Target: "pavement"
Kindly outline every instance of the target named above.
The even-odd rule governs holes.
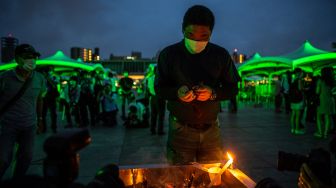
[[[234,157],[234,167],[241,170],[256,182],[264,178],[269,177],[274,179],[285,188],[297,187],[298,172],[280,171],[277,170],[278,151],[307,155],[311,149],[321,147],[328,150],[328,146],[330,139],[318,139],[312,136],[315,129],[315,124],[309,122],[306,126],[306,134],[302,135],[294,135],[290,133],[289,115],[284,113],[275,113],[271,106],[255,106],[247,104],[240,104],[237,114],[229,113],[225,107],[219,115],[222,133],[223,145],[224,151],[230,151]],[[167,136],[151,135],[149,128],[127,129],[122,125],[122,121],[118,114],[118,125],[113,127],[106,127],[99,125],[95,127],[89,127],[90,133],[92,140],[91,144],[79,151],[80,159],[80,164],[79,175],[76,181],[85,184],[91,181],[99,168],[111,163],[123,166],[161,164],[168,164],[165,156]],[[53,134],[49,127],[47,133],[36,136],[36,144],[33,162],[28,173],[42,175],[42,160],[46,155],[43,150],[43,144],[46,138]],[[62,131],[65,121],[59,120],[59,131]],[[8,170],[6,176],[8,177],[11,170]],[[167,133],[167,121],[166,122],[165,129]],[[168,113],[166,113],[166,121],[168,117]]]

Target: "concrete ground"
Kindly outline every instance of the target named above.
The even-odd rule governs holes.
[[[331,139],[318,139],[313,137],[314,128],[315,124],[307,123],[306,134],[302,135],[294,135],[290,133],[289,115],[282,113],[275,113],[271,107],[254,107],[250,105],[241,104],[237,114],[231,114],[225,109],[219,115],[221,126],[223,141],[223,147],[225,151],[230,151],[234,156],[234,166],[242,171],[256,182],[266,177],[270,177],[276,180],[285,188],[297,187],[298,172],[282,172],[277,170],[278,150],[306,155],[313,148],[322,147],[328,149],[328,144]],[[166,164],[165,151],[167,136],[150,135],[149,128],[129,129],[125,129],[122,125],[120,118],[118,125],[112,128],[100,126],[89,128],[92,139],[92,143],[83,149],[79,151],[80,157],[80,170],[79,175],[76,181],[86,184],[92,180],[97,170],[107,164],[112,163],[122,166],[157,164]],[[42,175],[42,162],[38,160],[45,157],[43,150],[43,143],[45,139],[52,135],[50,128],[47,133],[42,135],[37,135],[36,142],[34,161],[30,168],[28,173],[32,173]],[[62,130],[66,121],[62,121],[59,129]],[[167,130],[167,120],[165,129]]]

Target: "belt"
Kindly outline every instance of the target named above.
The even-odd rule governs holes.
[[[205,131],[211,127],[216,121],[209,123],[190,123],[178,120],[176,117],[172,116],[173,120],[181,124],[194,129],[199,130]]]
[[[185,123],[185,125],[189,127],[194,129],[199,130],[205,131],[210,128],[212,124],[207,123],[203,124],[193,124]]]

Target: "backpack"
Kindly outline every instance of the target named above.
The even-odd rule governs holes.
[[[295,80],[294,82],[290,84],[289,93],[289,98],[290,102],[294,103],[298,103],[302,101],[303,99],[303,92],[299,90],[298,80]]]

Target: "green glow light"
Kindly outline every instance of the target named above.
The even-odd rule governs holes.
[[[44,60],[39,60],[37,61],[37,65],[50,65],[63,67],[76,68],[82,69],[87,71],[91,71],[95,69],[94,68],[93,66],[82,63],[74,62],[61,61],[55,60],[50,60],[42,59]]]
[[[253,55],[252,59],[257,59],[261,58],[261,55],[257,52]]]
[[[36,62],[37,66],[40,65],[49,65],[61,67],[76,68],[82,69],[87,71],[91,71],[98,67],[100,67],[99,65],[95,66],[93,66],[85,64],[81,64],[76,62],[71,62],[50,60],[46,60],[42,59],[44,60],[37,60]],[[11,69],[16,67],[17,63],[7,63],[0,66],[0,71]]]
[[[334,64],[336,61],[336,53],[327,53],[325,54],[321,54],[305,57],[300,58],[293,61],[293,64],[295,67],[300,66],[309,66],[313,65],[312,63],[316,62],[320,62],[320,65],[316,65],[317,67],[319,66],[323,66],[323,61],[329,62],[327,61],[333,61]]]
[[[255,71],[262,69],[266,69],[270,72],[273,72],[275,68],[276,69],[289,69],[293,68],[291,66],[287,64],[283,64],[275,62],[265,62],[261,63],[251,64],[250,65],[245,67],[239,68],[239,70],[237,71],[244,73],[242,72]]]
[[[321,54],[330,53],[327,51],[325,51],[317,48],[313,46],[312,46],[310,42],[306,40],[304,44],[303,44],[296,50],[295,51],[288,54],[281,56],[283,57],[294,60],[299,59],[305,57],[313,56]]]
[[[259,75],[268,76],[270,73],[267,71],[263,71],[257,70],[259,71],[251,72],[244,74],[245,77],[254,76],[255,75]]]
[[[277,71],[271,73],[270,76],[273,77],[275,75],[280,75],[284,73],[288,70],[290,69],[286,69]]]
[[[64,55],[63,51],[58,51],[53,55],[44,59],[38,60],[36,61],[37,67],[45,65],[49,65],[54,66],[57,71],[76,69],[80,69],[88,71],[91,71],[99,69],[104,70],[104,67],[100,64],[90,64],[84,63],[81,61],[77,61],[70,58]],[[14,61],[0,65],[0,71],[2,71],[15,68],[18,64]]]
[[[239,68],[238,66],[238,70],[240,73],[250,71],[256,71],[260,69],[269,69],[270,72],[274,71],[274,67],[276,69],[282,68],[281,69],[285,68],[290,69],[292,68],[292,61],[289,59],[281,57],[260,57],[258,58],[253,58],[247,61],[242,65]],[[257,55],[253,56],[255,57]]]
[[[58,61],[73,62],[79,62],[75,60],[70,58],[71,57],[67,57],[62,51],[57,51],[55,54],[44,59],[42,60],[51,60]]]
[[[72,59],[64,54],[62,51],[58,51],[53,55],[44,59],[40,60],[37,61],[37,65],[51,65],[59,67],[77,68],[82,69],[87,71],[91,71],[95,69],[94,68],[92,65],[86,64],[80,61]]]
[[[12,69],[16,67],[17,65],[16,61],[15,63],[11,62],[9,63],[7,63],[0,65],[0,71],[2,71]]]
[[[299,67],[307,72],[314,72],[319,70],[323,67],[328,66],[333,66],[336,62],[336,53],[332,52],[325,51],[317,48],[313,46],[307,41],[301,45],[298,49],[291,53],[285,55],[272,57],[262,57],[257,53],[250,59],[240,66],[238,67],[239,75],[248,74],[261,70],[269,71],[270,74],[275,75],[274,71],[279,72],[287,70],[292,70],[297,67]]]

